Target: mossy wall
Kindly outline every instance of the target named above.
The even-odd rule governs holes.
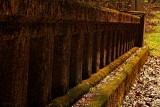
[[[1,68],[0,77],[0,99],[0,106],[19,107],[32,106],[43,107],[49,103],[53,99],[65,94],[71,88],[81,83],[83,79],[87,79],[94,73],[120,56],[132,48],[136,46],[137,39],[136,36],[139,31],[138,28],[140,24],[140,18],[136,16],[120,12],[106,8],[99,8],[84,4],[81,2],[66,0],[24,0],[26,1],[18,0],[2,0],[0,3],[0,53],[1,61],[0,70]],[[103,74],[99,74],[100,78],[104,76]],[[88,85],[84,87],[88,90]],[[99,80],[95,80],[97,83]],[[90,84],[95,85],[92,82]]]

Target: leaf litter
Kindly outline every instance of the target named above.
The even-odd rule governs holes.
[[[157,57],[149,56],[148,60],[145,64],[141,70],[141,73],[139,74],[139,78],[138,78],[128,94],[129,95],[126,95],[125,99],[124,99],[122,107],[160,107],[160,57]]]

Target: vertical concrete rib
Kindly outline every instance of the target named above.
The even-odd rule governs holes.
[[[86,79],[90,77],[92,73],[92,60],[93,50],[92,52],[93,48],[93,33],[89,32],[91,33],[86,33],[84,37],[84,41],[83,52],[83,60],[82,75],[82,79]]]
[[[67,91],[69,88],[69,80],[70,64],[70,59],[71,51],[70,53],[71,45],[71,41],[70,26],[67,24],[66,24],[60,23],[62,24],[57,24],[57,30],[54,30],[57,32],[54,38],[54,44],[53,61],[53,69],[52,86],[52,98],[54,98],[62,95],[67,92]]]
[[[36,28],[38,29],[30,28],[32,32],[30,34],[30,40],[29,63],[29,67],[28,90],[28,105],[29,107],[34,106],[39,107],[43,107],[47,104],[48,104],[51,99],[50,95],[51,95],[52,77],[52,64],[53,58],[52,60],[53,50],[53,33],[52,26],[48,26],[48,25],[43,26],[39,25],[40,26]],[[34,26],[38,26],[36,25],[31,25]]]
[[[96,71],[100,69],[100,52],[101,40],[101,36],[99,32],[95,32],[97,33],[94,33],[93,44],[93,55],[92,66],[92,70],[93,72],[91,73],[96,73]]]
[[[13,32],[12,31],[12,35],[8,34],[1,34],[0,39],[0,62],[0,66],[1,70],[0,75],[0,106],[3,107],[25,107],[27,102],[27,92],[28,74],[28,69],[29,47],[29,43],[28,30],[23,27],[22,26],[21,31]]]

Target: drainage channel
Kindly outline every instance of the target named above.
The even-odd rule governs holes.
[[[139,48],[136,52],[131,55],[126,61],[119,66],[113,71],[108,75],[98,84],[94,87],[90,88],[90,90],[87,94],[83,95],[83,97],[74,104],[73,103],[72,107],[90,107],[91,102],[93,101],[93,97],[97,96],[97,98],[99,94],[97,90],[98,90],[103,87],[103,86],[107,84],[114,79],[115,76],[121,75],[121,72],[125,69],[123,69],[126,64],[128,64],[128,63],[133,57],[137,55],[138,52],[142,50],[142,48]],[[96,107],[96,105],[94,106]]]
[[[136,76],[139,72],[139,68],[142,67],[148,56],[148,48],[141,48],[135,47],[130,50],[119,57],[108,65],[101,69],[96,73],[91,75],[91,77],[87,79],[82,81],[82,83],[71,89],[64,95],[55,99],[51,100],[53,101],[46,107],[86,107],[97,107],[106,106],[106,101],[107,103],[107,107],[110,103],[109,107],[111,106],[115,106],[115,102],[119,104],[119,103],[122,104],[122,100],[126,94],[129,90]],[[90,105],[88,104],[93,103]]]

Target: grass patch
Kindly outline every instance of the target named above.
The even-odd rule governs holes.
[[[148,2],[148,0],[144,0],[144,2]]]
[[[152,24],[153,22],[155,25],[160,24],[160,11],[157,11],[152,14],[154,14],[154,18],[153,18],[150,20]],[[156,28],[155,27],[155,29],[156,29]]]
[[[153,56],[160,56],[160,33],[152,33],[150,34],[146,34],[147,38],[146,40],[145,38],[145,42],[147,46],[148,46],[150,50],[150,54]]]
[[[160,27],[160,11],[157,11],[153,13],[155,14],[154,18],[151,19],[151,22],[154,23],[154,27],[153,28],[154,30],[150,33],[146,33],[145,36],[145,40],[144,40],[146,45],[149,47],[150,51],[150,55],[155,56],[160,56],[160,29],[159,31]]]
[[[150,51],[150,55],[155,56],[160,56],[160,11],[157,11],[153,13],[155,15],[154,18],[151,19],[151,22],[154,23],[153,31],[149,33],[146,33],[144,38],[146,38],[144,40],[145,44],[149,47]]]

